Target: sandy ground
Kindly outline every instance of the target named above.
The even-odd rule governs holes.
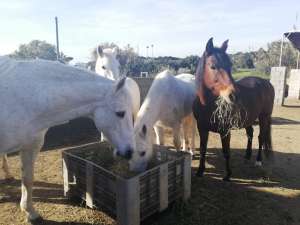
[[[275,107],[273,115],[273,128],[272,132],[273,144],[276,159],[272,167],[273,171],[269,181],[261,179],[266,173],[266,169],[254,167],[256,151],[253,152],[251,162],[245,163],[243,158],[246,139],[245,130],[233,131],[231,144],[232,150],[232,166],[233,174],[231,183],[221,181],[224,170],[224,164],[219,137],[211,132],[209,140],[207,163],[207,169],[204,178],[192,177],[192,199],[187,203],[177,202],[164,212],[156,215],[147,220],[143,224],[191,224],[232,225],[236,224],[247,225],[275,225],[300,224],[300,101],[286,102],[286,107]],[[61,151],[64,149],[55,149],[51,151],[45,151],[40,154],[36,164],[34,196],[34,205],[46,221],[41,224],[117,224],[114,220],[101,212],[89,209],[79,203],[72,203],[63,197]],[[3,180],[3,170],[0,171],[0,224],[26,224],[25,216],[19,209],[20,191],[19,156],[10,156],[9,160],[10,168],[15,180],[8,183]],[[254,150],[258,145],[257,141],[258,129],[257,125],[255,129]],[[198,155],[193,161],[193,172],[198,166]],[[196,145],[199,146],[199,139]]]

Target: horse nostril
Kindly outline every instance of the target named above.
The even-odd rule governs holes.
[[[124,157],[124,158],[128,160],[132,158],[132,152],[134,152],[130,149],[126,151]]]

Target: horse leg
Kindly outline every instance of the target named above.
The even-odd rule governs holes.
[[[159,126],[154,126],[154,130],[156,135],[156,144],[159,145],[164,145],[164,131],[163,127]]]
[[[246,152],[245,157],[246,160],[250,160],[251,158],[252,152],[252,148],[253,132],[254,130],[252,126],[248,126],[247,128],[246,126],[246,131],[248,140]]]
[[[174,126],[173,129],[173,142],[175,147],[177,151],[180,151],[181,147],[181,143],[180,130],[180,124],[178,124]]]
[[[264,121],[264,128],[263,128],[265,132],[264,135],[264,141],[263,145],[264,149],[264,153],[266,160],[265,166],[266,170],[266,175],[264,176],[268,179],[271,176],[272,172],[272,165],[271,165],[274,161],[274,157],[273,153],[271,135],[271,115],[265,115]]]
[[[194,155],[195,149],[195,143],[196,127],[196,121],[194,117],[193,116],[192,114],[191,132],[191,144],[190,149],[191,147],[191,151]]]
[[[259,129],[260,129],[258,138],[259,146],[259,147],[256,159],[255,166],[262,166],[262,150],[265,137],[265,133],[264,129],[265,125],[264,126],[265,120],[264,122],[264,117],[260,115],[259,118]]]
[[[182,123],[183,137],[183,151],[188,151],[189,143],[189,131],[190,123],[188,118],[184,118]]]
[[[107,139],[101,131],[101,142],[107,141]]]
[[[198,125],[198,127],[200,138],[200,154],[199,167],[196,175],[202,177],[205,170],[205,161],[207,146],[209,131],[207,130],[200,130]]]
[[[22,184],[21,188],[22,192],[22,195],[20,203],[21,210],[26,212],[28,221],[34,221],[42,217],[40,217],[40,216],[35,210],[32,203],[32,188],[33,184],[34,164],[40,149],[42,147],[44,140],[44,133],[40,136],[35,139],[35,141],[30,144],[23,147],[22,148],[20,152],[21,162],[21,178]]]
[[[12,180],[13,178],[14,177],[10,174],[9,170],[8,163],[7,155],[5,154],[2,158],[3,163],[2,165],[4,173],[5,179],[8,180]]]
[[[267,115],[265,119],[263,120],[265,121],[264,126],[265,133],[264,138],[265,136],[264,143],[264,153],[267,159],[273,160],[273,151],[272,147],[271,130],[271,115]]]
[[[222,143],[222,147],[223,153],[225,159],[226,171],[226,176],[222,179],[225,181],[230,181],[231,174],[232,174],[230,166],[230,138],[231,136],[230,131],[229,133],[224,135],[220,134]]]

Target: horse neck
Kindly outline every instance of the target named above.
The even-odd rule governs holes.
[[[62,68],[60,72],[63,76],[44,75],[42,79],[46,79],[47,85],[43,93],[40,108],[43,112],[39,112],[39,116],[47,118],[41,126],[50,126],[57,125],[72,119],[85,116],[90,116],[97,107],[103,107],[108,104],[106,102],[106,97],[111,91],[114,84],[112,81],[83,70],[74,70],[71,68],[66,69]],[[46,104],[42,102],[47,102],[47,106]],[[37,82],[41,82],[38,79]],[[38,97],[38,92],[36,94]]]
[[[155,123],[159,120],[160,108],[160,104],[161,106],[159,99],[156,100],[158,101],[153,101],[153,98],[149,98],[147,97],[141,107],[138,113],[137,118],[137,124],[144,124],[148,126],[149,127],[153,127]]]

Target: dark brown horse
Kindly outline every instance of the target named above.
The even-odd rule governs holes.
[[[193,110],[196,119],[200,137],[200,164],[196,175],[202,176],[205,169],[205,158],[209,131],[220,133],[224,157],[226,161],[226,175],[223,180],[230,180],[231,173],[230,162],[230,130],[234,128],[245,128],[248,136],[248,142],[245,159],[250,159],[252,150],[253,124],[257,118],[259,122],[260,131],[259,136],[259,149],[257,157],[257,161],[261,163],[262,157],[261,152],[263,148],[267,159],[272,159],[271,128],[271,116],[273,108],[274,96],[274,88],[267,80],[256,77],[248,77],[235,81],[232,76],[231,72],[232,64],[230,59],[226,52],[228,44],[228,40],[224,42],[220,48],[213,47],[212,37],[206,45],[206,49],[198,64],[196,75],[197,87],[197,97],[194,103]]]

